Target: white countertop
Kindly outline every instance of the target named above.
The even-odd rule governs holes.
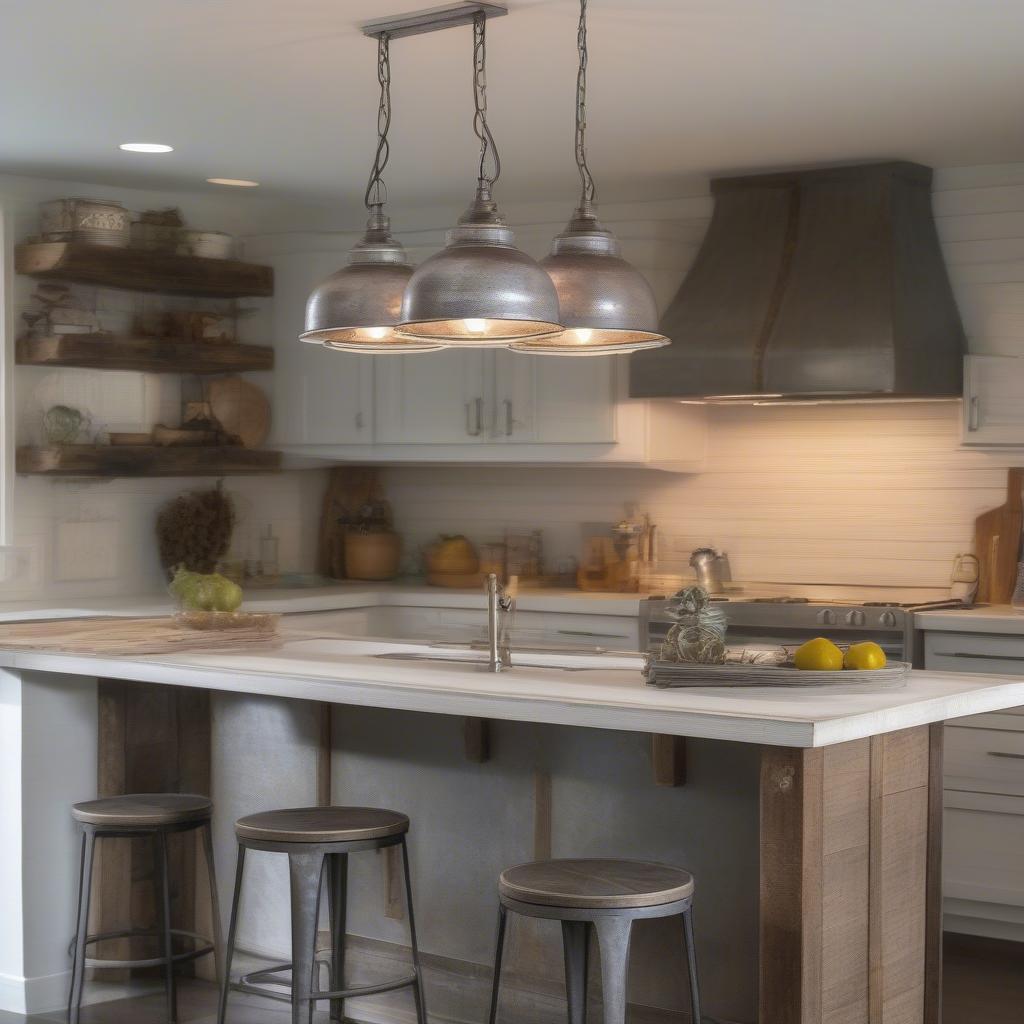
[[[394,642],[316,638],[288,640],[281,648],[240,653],[204,653],[128,658],[0,651],[0,667],[131,680],[403,710],[669,734],[798,747],[821,746],[919,725],[1024,705],[1024,678],[925,671],[909,672],[904,688],[880,691],[773,688],[713,688],[659,690],[645,685],[635,662],[619,659],[609,663],[620,667],[568,672],[525,662],[544,659],[523,657],[514,669],[495,676],[467,663],[381,660],[372,655],[396,651]],[[396,649],[439,654],[436,650],[408,645]]]
[[[985,605],[967,609],[952,609],[915,612],[915,624],[919,629],[960,632],[1003,634],[1006,635],[1024,635],[1024,612],[1020,612],[1007,605]]]

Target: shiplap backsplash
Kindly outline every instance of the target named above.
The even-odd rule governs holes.
[[[960,403],[710,408],[709,466],[701,475],[680,477],[639,470],[579,469],[396,468],[388,471],[388,486],[403,531],[414,546],[442,531],[461,530],[478,541],[499,537],[504,528],[542,527],[551,559],[580,553],[581,523],[616,521],[629,501],[650,512],[663,531],[662,555],[667,571],[685,571],[687,552],[706,543],[728,550],[734,579],[772,583],[869,585],[945,590],[955,554],[971,548],[974,517],[1004,500],[1006,466],[1024,464],[1024,452],[979,452],[960,448]],[[936,172],[934,207],[944,252],[972,352],[1024,356],[1024,164],[952,169]],[[710,196],[698,196],[676,201],[610,205],[601,212],[623,241],[624,254],[646,272],[664,309],[696,254],[711,212]],[[559,222],[517,227],[517,237],[527,250],[539,256]]]

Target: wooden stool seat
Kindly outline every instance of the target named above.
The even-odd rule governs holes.
[[[612,859],[558,859],[527,863],[504,870],[499,877],[499,921],[488,1024],[497,1024],[502,962],[509,914],[560,922],[563,938],[568,1024],[586,1024],[589,951],[593,934],[600,951],[604,1024],[626,1024],[626,992],[632,926],[636,920],[679,917],[689,976],[690,1020],[696,1024],[702,1021],[692,918],[692,905],[695,885],[692,875],[684,869],[660,863]]]
[[[106,829],[130,829],[169,826],[209,820],[212,815],[212,802],[208,797],[194,794],[128,794],[82,802],[73,805],[72,814],[76,821]]]
[[[530,904],[554,907],[601,910],[638,908],[671,903],[690,898],[694,891],[694,880],[690,873],[680,868],[658,863],[627,860],[599,859],[563,859],[533,862],[506,869],[499,877],[499,893],[503,897]]]
[[[370,840],[402,835],[409,831],[409,818],[405,814],[387,809],[364,807],[307,807],[275,810],[242,817],[236,823],[236,835],[241,839],[262,842],[287,843],[331,843]]]

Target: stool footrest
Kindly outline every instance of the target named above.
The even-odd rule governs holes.
[[[123,960],[89,957],[85,957],[85,967],[93,969],[111,969],[140,968],[162,966],[168,962],[165,956],[147,958]],[[175,954],[170,958],[172,963],[176,964],[197,959],[215,952],[215,947],[211,939],[193,932],[180,929],[171,929],[171,935],[191,939],[199,944],[195,949]],[[163,933],[155,930],[141,929],[127,929],[87,936],[84,945],[88,946],[99,942],[121,938],[150,938],[163,939]]]
[[[275,980],[271,976],[292,971],[292,963],[285,963],[251,972],[228,986],[233,990],[239,991],[280,1001],[291,1002],[290,983],[280,980]],[[300,999],[306,1001],[337,1000],[373,995],[417,985],[418,977],[415,972],[402,978],[370,985],[357,986],[338,990],[323,991],[319,990],[299,995]],[[287,986],[290,991],[286,994],[268,990],[267,985]]]

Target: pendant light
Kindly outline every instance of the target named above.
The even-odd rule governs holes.
[[[315,288],[307,301],[304,332],[299,339],[341,351],[383,353],[438,351],[443,346],[433,343],[407,339],[396,335],[394,328],[399,321],[403,294],[413,270],[401,245],[391,236],[389,218],[383,213],[387,192],[382,177],[389,155],[388,133],[391,119],[389,36],[384,32],[378,36],[378,79],[380,86],[378,114],[378,144],[364,199],[369,215],[365,235],[350,251],[348,265],[333,274]]]
[[[621,257],[618,239],[597,220],[594,204],[595,186],[586,158],[587,0],[581,0],[577,39],[578,61],[575,121],[575,158],[582,185],[579,204],[563,233],[554,238],[550,255],[540,262],[556,287],[563,330],[557,334],[517,341],[510,346],[514,351],[558,355],[601,355],[632,352],[669,345],[669,339],[658,332],[658,315],[653,292],[642,274]]]
[[[500,174],[500,160],[487,120],[486,81],[486,15],[478,10],[473,18],[473,49],[474,131],[481,143],[476,196],[453,230],[448,231],[446,247],[420,265],[413,274],[406,289],[399,332],[404,337],[439,341],[450,347],[507,347],[512,340],[560,332],[558,301],[552,280],[539,264],[513,245],[513,235],[492,198],[492,189]]]

